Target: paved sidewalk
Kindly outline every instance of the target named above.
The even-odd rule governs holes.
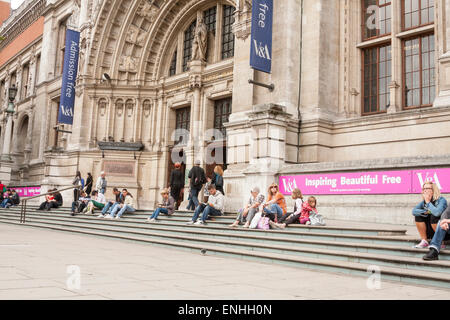
[[[419,286],[383,281],[379,290],[371,290],[366,287],[367,278],[355,277],[288,267],[199,254],[138,243],[18,226],[12,226],[0,223],[0,299],[194,299],[393,299],[450,299],[450,290]],[[68,271],[67,267],[72,265],[78,266],[80,271],[80,289],[66,287],[67,283],[76,284],[74,269]]]

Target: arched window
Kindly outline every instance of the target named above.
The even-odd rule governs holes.
[[[188,70],[188,63],[191,59],[192,53],[192,46],[195,33],[196,21],[195,19],[184,33],[183,52],[183,72],[184,72]]]
[[[207,41],[206,62],[210,64],[226,59],[234,57],[234,35],[232,31],[232,27],[234,23],[234,19],[235,7],[227,5],[216,5],[207,9],[202,12],[203,18],[208,34]],[[195,19],[186,29],[179,34],[178,39],[179,44],[175,49],[171,57],[170,63],[166,70],[169,76],[173,76],[180,72],[184,72],[188,71],[188,63],[192,57],[192,47],[196,29],[197,19]],[[179,70],[181,66],[182,70]]]

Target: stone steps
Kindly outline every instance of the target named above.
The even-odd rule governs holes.
[[[427,262],[420,258],[427,250],[412,249],[410,245],[416,240],[407,236],[381,236],[331,233],[317,232],[312,227],[306,232],[300,228],[293,231],[283,230],[272,230],[268,231],[235,229],[223,227],[219,225],[201,227],[185,225],[186,220],[167,223],[163,220],[158,223],[149,224],[144,222],[148,214],[146,213],[117,220],[104,220],[91,215],[78,215],[74,217],[69,215],[69,210],[56,211],[28,211],[26,226],[81,233],[96,236],[102,236],[150,243],[193,250],[206,249],[208,253],[274,263],[286,264],[302,267],[368,276],[367,267],[371,265],[379,266],[382,271],[382,279],[397,280],[418,284],[433,285],[450,288],[450,252],[443,250],[439,261]],[[0,223],[18,224],[20,210],[15,209],[0,209]]]

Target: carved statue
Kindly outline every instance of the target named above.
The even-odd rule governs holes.
[[[136,59],[131,56],[122,56],[121,58],[120,69],[123,71],[128,71],[135,72],[136,70]]]
[[[197,19],[197,23],[195,31],[195,34],[192,47],[192,60],[200,60],[205,61],[206,59],[207,41],[207,28],[204,22],[203,16],[200,15]]]

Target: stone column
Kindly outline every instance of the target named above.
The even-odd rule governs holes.
[[[4,161],[11,161],[10,151],[10,147],[12,135],[12,125],[13,121],[12,117],[14,117],[10,114],[8,114],[7,117],[7,123],[4,136],[4,140],[2,153],[1,160]]]
[[[33,54],[30,61],[29,68],[28,84],[28,88],[27,97],[28,97],[34,94],[35,82],[35,78],[37,70],[36,57],[33,52]]]
[[[438,30],[443,32],[444,36],[442,40],[438,42],[436,37],[435,43],[438,44],[442,47],[440,51],[442,53],[439,58],[437,68],[439,68],[438,79],[437,83],[438,87],[437,88],[439,91],[433,105],[436,107],[442,107],[450,105],[450,3],[445,0],[435,4],[437,7],[437,5],[442,9],[438,12],[441,14],[441,19],[434,22],[438,25]]]
[[[203,162],[203,157],[200,157],[200,155],[194,153],[200,153],[200,148],[201,141],[199,141],[201,135],[200,130],[201,129],[200,124],[201,103],[202,81],[202,73],[206,64],[205,62],[197,60],[189,62],[190,77],[189,82],[190,89],[193,91],[193,99],[191,107],[190,137],[189,141],[188,148],[194,148],[192,155],[193,156],[192,163],[197,159],[199,159]]]

